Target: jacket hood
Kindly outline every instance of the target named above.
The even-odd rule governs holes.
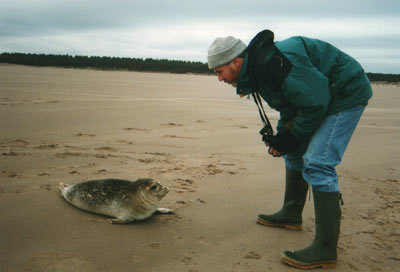
[[[255,86],[255,79],[250,76],[249,72],[249,67],[255,67],[257,60],[257,53],[265,48],[271,48],[274,44],[274,35],[272,31],[268,30],[263,30],[256,35],[250,42],[245,51],[246,52],[244,61],[239,77],[237,85],[237,95],[247,95],[253,92],[252,86]]]
[[[248,55],[246,52],[243,63],[239,76],[236,89],[236,93],[239,95],[243,96],[252,93],[252,89],[250,80],[249,76],[247,72],[248,59]]]

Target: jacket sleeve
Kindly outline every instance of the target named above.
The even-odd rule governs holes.
[[[283,131],[283,130],[292,128],[292,124],[293,118],[292,120],[290,115],[289,117],[289,115],[284,113],[285,112],[280,112],[280,118],[277,123],[277,131],[278,133]]]
[[[294,64],[290,73],[283,84],[282,88],[285,98],[295,107],[297,111],[292,123],[292,126],[290,130],[293,136],[300,140],[310,136],[314,133],[321,123],[329,106],[330,98],[329,81],[327,77],[325,76],[314,67],[311,64],[304,56],[300,59],[292,62]]]

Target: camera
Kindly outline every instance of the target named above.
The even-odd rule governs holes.
[[[266,124],[259,132],[261,136],[273,136],[274,134],[272,127]]]

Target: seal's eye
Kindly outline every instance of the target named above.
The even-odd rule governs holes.
[[[154,191],[158,189],[158,186],[156,185],[152,185],[150,188],[151,191]]]

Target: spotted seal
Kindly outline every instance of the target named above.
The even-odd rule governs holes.
[[[110,223],[125,224],[140,220],[146,219],[156,212],[161,213],[172,213],[171,209],[159,208],[159,202],[168,192],[168,188],[151,179],[139,179],[135,181],[131,181],[122,179],[102,179],[100,180],[92,180],[72,185],[61,183],[59,185],[60,192],[64,199],[74,206],[84,210],[98,214],[105,215],[116,218],[107,220]]]

